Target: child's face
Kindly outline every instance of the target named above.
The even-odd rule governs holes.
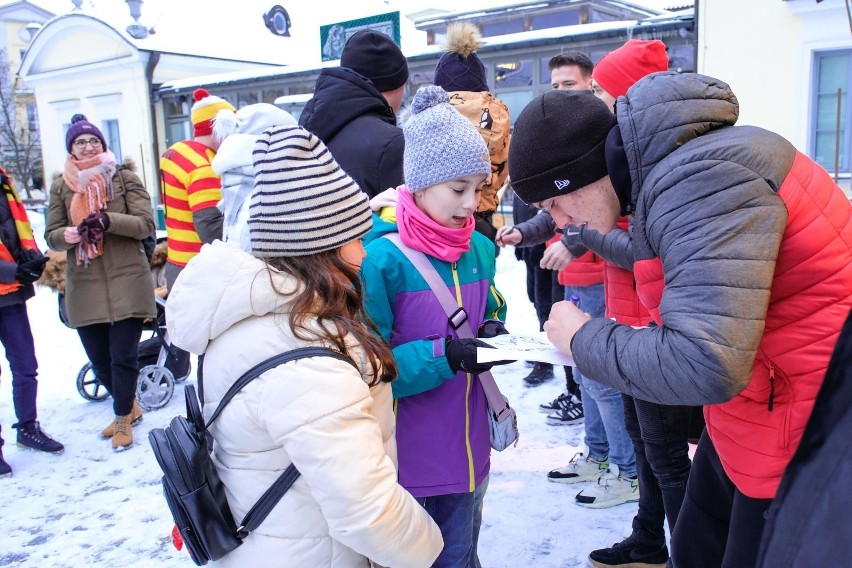
[[[430,186],[414,193],[414,199],[419,208],[440,225],[450,228],[462,228],[477,209],[480,201],[481,186],[487,176],[481,175],[472,175]]]
[[[355,270],[360,269],[362,262],[366,255],[361,239],[358,239],[345,244],[338,249],[341,258]]]

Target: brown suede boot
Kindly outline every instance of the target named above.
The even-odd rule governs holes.
[[[112,446],[115,451],[122,451],[133,445],[133,436],[131,422],[131,415],[127,415],[125,416],[116,416],[114,423],[114,434],[112,437]]]
[[[134,426],[140,423],[143,419],[143,415],[142,410],[137,401],[134,400],[130,416],[131,418],[131,424]],[[101,433],[101,437],[106,439],[112,438],[115,432],[115,421],[112,421]]]

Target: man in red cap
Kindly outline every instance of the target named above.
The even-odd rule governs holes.
[[[664,527],[667,518],[672,532],[684,498],[691,465],[688,455],[688,436],[693,407],[682,405],[661,405],[623,394],[626,426],[635,450],[640,491],[639,505],[630,536],[611,547],[592,551],[589,558],[594,567],[625,567],[640,562],[649,567],[664,567],[669,557]],[[622,261],[631,254],[627,215],[619,218],[618,227],[603,236],[590,229],[573,227],[582,245],[605,258],[606,316],[631,326],[647,326],[651,320],[649,313],[639,300],[631,263]],[[664,43],[658,40],[629,40],[624,45],[601,58],[595,66],[592,75],[594,92],[613,112],[617,97],[624,96],[632,85],[647,74],[668,70],[668,58]],[[571,249],[579,255],[582,249]]]
[[[614,110],[615,100],[620,96],[624,96],[632,85],[645,76],[656,72],[667,71],[669,60],[664,42],[657,40],[628,40],[623,46],[603,56],[594,67],[592,74],[592,87],[595,94],[605,102],[610,109]]]

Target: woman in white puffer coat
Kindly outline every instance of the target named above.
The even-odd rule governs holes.
[[[183,349],[203,355],[203,412],[208,419],[231,384],[250,367],[274,355],[303,346],[326,346],[348,354],[360,368],[330,357],[300,359],[266,371],[237,394],[210,428],[214,441],[213,457],[235,519],[241,519],[291,462],[302,474],[265,520],[240,546],[216,564],[237,567],[425,567],[431,565],[443,547],[440,531],[428,515],[397,482],[395,428],[390,381],[397,369],[390,350],[372,330],[365,314],[357,271],[365,255],[360,240],[372,225],[366,194],[341,170],[320,140],[300,127],[287,126],[270,128],[259,137],[254,149],[255,190],[250,201],[248,225],[251,238],[251,254],[220,241],[204,247],[180,275],[167,303],[167,318],[171,341]]]

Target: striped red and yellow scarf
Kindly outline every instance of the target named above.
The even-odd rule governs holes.
[[[21,246],[26,249],[33,250],[38,250],[26,211],[22,202],[5,171],[0,167],[0,186],[4,196],[7,200]],[[10,283],[0,283],[0,296],[13,292],[23,285],[17,281]],[[0,242],[0,260],[15,262],[14,258],[4,243]]]

